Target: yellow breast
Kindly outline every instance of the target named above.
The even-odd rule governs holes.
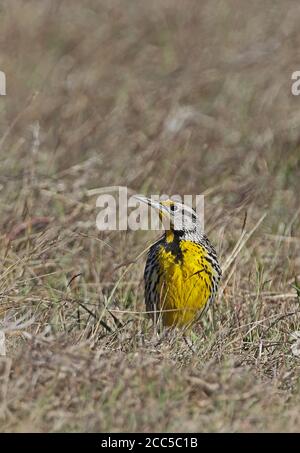
[[[183,240],[177,245],[179,246],[178,253],[174,254],[161,244],[158,254],[158,258],[161,274],[158,286],[159,292],[159,308],[164,326],[170,326],[176,325],[183,326],[188,324],[193,321],[204,307],[212,295],[214,270],[210,262],[206,259],[207,255],[207,250],[201,245],[187,240]]]

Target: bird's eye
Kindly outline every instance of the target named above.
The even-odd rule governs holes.
[[[170,206],[170,211],[174,213],[175,212],[179,209],[178,208],[177,206],[173,204],[173,205]]]

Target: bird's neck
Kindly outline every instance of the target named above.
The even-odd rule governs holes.
[[[180,246],[180,236],[179,231],[170,230],[166,230],[164,235],[162,238],[162,245],[165,251],[171,254],[177,263],[178,262],[182,261],[182,252]]]
[[[166,230],[164,236],[163,235],[164,240],[167,244],[178,243],[182,240],[194,242],[198,243],[202,241],[203,235],[197,229],[193,230],[186,231],[178,230],[173,230],[169,229],[171,230]]]
[[[164,238],[165,236],[165,240],[167,243],[171,243],[175,241],[176,239],[176,235],[174,231],[172,230],[166,230],[165,233]]]

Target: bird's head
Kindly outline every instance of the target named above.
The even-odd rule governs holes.
[[[198,237],[202,235],[202,229],[200,221],[197,216],[195,210],[189,206],[180,202],[171,200],[159,201],[155,201],[149,198],[137,196],[137,199],[145,203],[156,210],[167,232],[170,231],[177,235],[183,237],[197,235]]]

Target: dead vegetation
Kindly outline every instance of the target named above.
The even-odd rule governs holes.
[[[236,0],[187,1],[185,5],[174,1],[67,1],[22,2],[14,0],[1,5],[0,68],[7,76],[7,97],[0,97],[0,218],[1,248],[0,301],[1,329],[6,335],[6,355],[0,359],[0,431],[300,431],[299,398],[300,223],[299,219],[300,129],[300,99],[291,95],[291,73],[296,70],[300,36],[299,25],[300,8],[294,1],[241,3]],[[144,315],[142,278],[145,248],[157,234],[131,231],[99,233],[96,228],[96,188],[126,185],[132,193],[205,194],[205,229],[218,250],[225,272],[218,300],[192,333],[192,349],[179,333],[158,341]]]

